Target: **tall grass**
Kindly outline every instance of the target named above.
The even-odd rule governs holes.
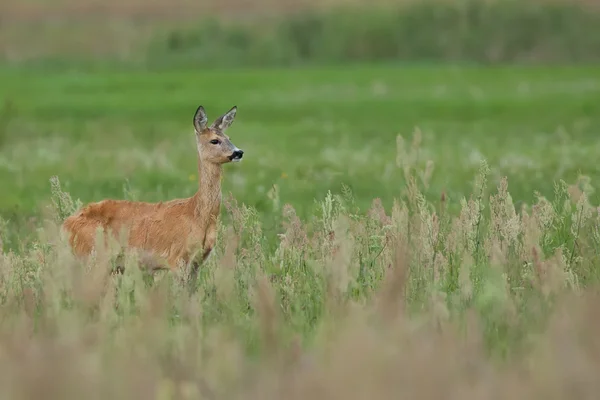
[[[100,250],[87,265],[73,258],[57,223],[80,205],[61,189],[59,179],[52,180],[53,208],[39,234],[39,239],[22,254],[0,254],[0,365],[3,394],[8,398],[154,398],[158,399],[227,398],[399,398],[595,398],[598,392],[600,329],[596,316],[600,213],[588,201],[593,188],[584,178],[574,185],[558,182],[553,199],[542,198],[518,210],[514,208],[506,179],[496,188],[487,187],[487,163],[482,163],[469,198],[460,199],[459,214],[450,212],[453,200],[441,192],[439,202],[427,202],[422,193],[435,166],[433,161],[418,162],[419,135],[410,144],[398,137],[398,167],[403,169],[408,186],[389,211],[376,198],[367,214],[356,213],[350,191],[326,196],[312,220],[300,221],[291,206],[279,204],[276,190],[269,196],[283,219],[275,248],[271,248],[254,210],[227,198],[217,249],[200,272],[195,293],[190,295],[170,273],[149,277],[137,264],[134,253],[126,253],[124,275],[110,275],[111,260],[117,249]]]

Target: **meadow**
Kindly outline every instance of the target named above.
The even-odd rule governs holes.
[[[135,71],[105,68],[87,72],[6,68],[0,70],[3,103],[1,132],[2,218],[0,361],[3,391],[8,398],[79,398],[83,395],[100,398],[352,398],[405,396],[415,398],[593,398],[598,388],[596,295],[600,216],[594,183],[598,180],[600,76],[593,67],[354,66],[339,68]],[[56,226],[82,203],[108,198],[156,201],[191,195],[196,187],[196,158],[191,118],[197,105],[203,104],[212,120],[235,104],[239,114],[229,133],[234,143],[246,152],[242,163],[225,167],[223,216],[217,250],[200,273],[197,292],[190,297],[168,273],[149,281],[130,254],[125,275],[110,276],[110,253],[100,253],[94,264],[84,265],[74,260]]]
[[[10,399],[307,399],[595,399],[600,389],[600,327],[598,316],[600,266],[599,135],[600,123],[599,14],[591,1],[372,1],[367,6],[359,0],[243,1],[82,0],[26,1],[0,3],[0,267],[0,397]],[[155,202],[191,196],[197,188],[197,157],[191,116],[203,104],[211,121],[235,105],[239,112],[227,135],[245,152],[243,162],[224,166],[222,218],[216,247],[189,294],[172,273],[146,274],[133,253],[125,254],[125,274],[112,275],[117,247],[101,250],[88,264],[74,258],[58,226],[83,204],[107,198]]]
[[[155,201],[191,195],[196,188],[196,158],[191,118],[197,105],[203,104],[213,119],[236,104],[241,112],[231,132],[233,142],[248,153],[242,165],[227,166],[223,191],[259,211],[266,219],[278,218],[269,195],[276,190],[281,204],[291,203],[303,218],[311,215],[329,190],[339,194],[344,186],[351,190],[360,208],[368,207],[373,198],[381,198],[387,209],[407,185],[402,164],[410,161],[397,151],[408,152],[414,135],[418,133],[421,149],[412,161],[431,171],[424,194],[430,200],[438,200],[443,192],[453,206],[472,191],[472,184],[482,158],[491,165],[491,185],[495,187],[503,176],[508,177],[517,206],[533,203],[536,191],[551,197],[558,178],[574,184],[581,174],[595,180],[600,172],[595,162],[600,149],[595,137],[599,124],[599,75],[595,67],[511,67],[507,68],[400,66],[209,71],[173,70],[156,72],[105,70],[94,72],[62,72],[10,69],[0,70],[3,105],[1,140],[3,194],[0,209],[5,219],[21,222],[37,214],[49,200],[49,177],[57,175],[67,191],[84,203],[106,197],[140,199]],[[399,149],[398,137],[403,138],[405,149]]]

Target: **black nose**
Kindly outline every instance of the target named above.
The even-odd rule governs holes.
[[[239,150],[234,151],[231,157],[233,159],[240,159],[242,158],[244,153],[243,151],[238,149]]]

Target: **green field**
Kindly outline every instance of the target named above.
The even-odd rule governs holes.
[[[595,68],[524,68],[402,67],[389,66],[259,71],[196,71],[71,73],[0,70],[0,97],[6,102],[3,118],[1,157],[2,193],[0,209],[8,219],[34,215],[49,198],[49,177],[57,174],[67,191],[85,203],[108,197],[155,201],[188,196],[195,190],[196,158],[191,118],[197,105],[204,104],[213,119],[235,104],[240,110],[231,134],[233,142],[247,152],[243,164],[227,166],[223,190],[266,216],[273,214],[272,203],[265,194],[277,184],[281,203],[291,203],[303,217],[312,214],[315,200],[322,200],[329,190],[338,194],[344,184],[351,189],[360,207],[368,207],[373,198],[380,197],[388,208],[405,186],[404,174],[397,164],[397,135],[401,135],[409,147],[415,128],[421,131],[420,165],[433,160],[434,168],[426,195],[433,200],[444,192],[453,204],[469,193],[481,158],[486,158],[492,170],[490,185],[496,186],[500,178],[507,175],[514,201],[532,203],[535,190],[550,196],[558,178],[573,184],[581,173],[597,181],[600,144],[596,139],[600,126],[600,72]]]
[[[597,393],[597,337],[595,297],[559,312],[569,297],[597,284],[600,241],[597,182],[600,177],[600,69],[596,67],[496,67],[383,65],[271,70],[173,70],[156,71],[100,69],[89,72],[0,68],[0,212],[4,253],[0,253],[0,361],[11,398],[31,398],[43,393],[51,398],[79,398],[92,392],[97,398],[209,398],[207,384],[218,398],[365,398],[367,392],[379,398],[535,398],[564,398],[574,383],[582,396]],[[91,268],[76,264],[65,246],[58,243],[48,206],[52,205],[50,178],[57,175],[64,191],[84,203],[109,198],[157,201],[189,196],[196,190],[196,156],[191,116],[201,103],[212,120],[236,104],[239,114],[227,134],[245,153],[243,163],[225,166],[224,198],[231,194],[238,204],[224,208],[218,247],[199,277],[198,292],[190,299],[170,276],[150,285],[136,268],[128,268],[124,276],[106,277],[108,261]],[[44,383],[33,386],[34,376],[44,376]],[[404,319],[404,308],[414,319]]]

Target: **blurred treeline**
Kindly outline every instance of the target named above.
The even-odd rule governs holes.
[[[64,65],[115,63],[152,67],[199,66],[209,67],[242,66],[258,67],[309,64],[331,64],[347,62],[399,61],[403,62],[550,63],[594,62],[600,60],[600,9],[591,1],[555,0],[495,0],[367,1],[333,0],[325,1],[224,0],[192,3],[186,0],[141,2],[134,0],[96,2],[85,0],[76,4],[69,0],[44,1],[40,0],[9,1],[0,6],[0,56],[2,61],[15,64],[38,63]]]

